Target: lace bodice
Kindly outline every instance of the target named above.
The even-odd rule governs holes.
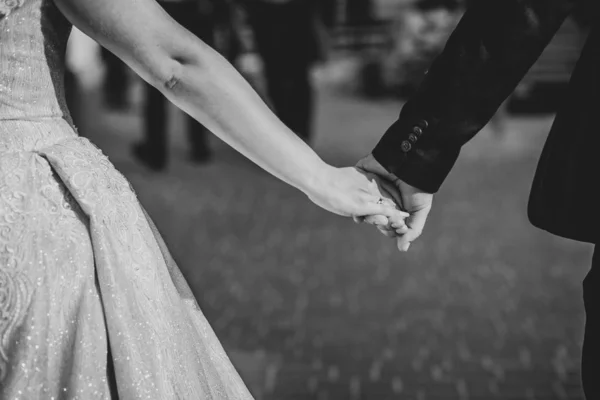
[[[66,107],[63,84],[66,46],[72,26],[56,7],[52,0],[0,0],[0,120],[12,120],[65,119],[70,122],[70,117]]]

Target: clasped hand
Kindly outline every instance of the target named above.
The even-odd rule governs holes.
[[[355,217],[354,220],[358,223],[365,222],[376,226],[384,235],[392,238],[396,238],[398,249],[404,252],[408,250],[412,242],[420,236],[424,228],[428,216],[432,206],[433,194],[422,191],[404,182],[389,172],[371,155],[360,160],[357,164],[357,168],[367,174],[376,175],[378,183],[384,193],[393,198],[398,207],[404,211],[408,212],[408,217],[399,224],[395,221],[391,221],[382,215],[372,215],[364,217]]]
[[[402,229],[405,225],[404,221],[410,215],[398,207],[392,195],[387,192],[380,184],[379,176],[356,167],[338,168],[328,166],[318,174],[317,182],[310,185],[311,190],[305,192],[314,203],[328,211],[343,216],[352,217],[356,220],[368,218],[373,224],[390,229]]]
[[[432,203],[432,195],[421,191],[403,182],[388,172],[370,155],[359,161],[356,167],[338,168],[327,166],[325,170],[318,174],[319,178],[307,194],[314,203],[327,210],[339,215],[352,217],[356,222],[363,222],[374,225],[386,236],[396,238],[399,251],[407,251],[411,243],[420,236]]]

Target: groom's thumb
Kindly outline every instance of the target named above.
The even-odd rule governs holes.
[[[410,217],[406,220],[406,224],[408,228],[408,232],[403,235],[397,239],[397,246],[400,251],[407,251],[410,246],[410,244],[414,241],[422,234],[430,209],[429,207],[420,210],[415,212],[410,215]]]

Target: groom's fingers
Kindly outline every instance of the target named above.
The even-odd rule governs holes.
[[[397,246],[400,251],[407,251],[411,243],[419,237],[423,231],[430,210],[430,206],[421,210],[414,212],[407,220],[408,231],[402,236],[397,239]]]
[[[404,252],[408,251],[411,241],[407,236],[410,232],[410,229],[408,233],[397,238],[397,244],[398,250]]]

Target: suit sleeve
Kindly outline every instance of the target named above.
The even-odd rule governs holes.
[[[449,38],[444,49],[431,66],[417,92],[403,107],[399,117],[386,132],[373,151],[374,158],[389,171],[407,183],[430,193],[437,192],[458,158],[462,146],[484,127],[538,58],[574,7],[576,0],[480,0],[467,10],[456,28]]]

